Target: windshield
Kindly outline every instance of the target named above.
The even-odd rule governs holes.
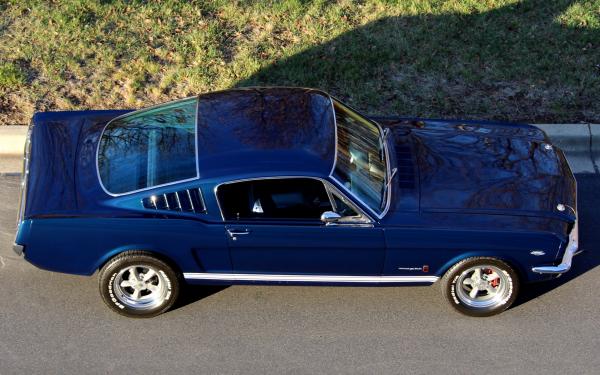
[[[365,119],[339,102],[334,101],[334,109],[336,118],[337,136],[337,146],[336,165],[334,171],[334,177],[340,181],[345,187],[377,213],[381,214],[385,205],[386,175],[386,163],[383,136],[379,127],[375,124]]]

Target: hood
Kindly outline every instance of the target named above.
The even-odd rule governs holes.
[[[415,121],[402,121],[389,125],[395,134],[404,134],[396,139],[396,147],[402,147],[401,139],[411,142],[415,161],[418,168],[420,207],[421,211],[452,211],[465,210],[489,213],[504,213],[508,210],[513,215],[536,216],[542,214],[562,215],[555,206],[560,203],[575,208],[576,185],[575,181],[562,151],[550,144],[544,132],[534,126],[511,124],[419,120]],[[572,212],[563,212],[570,216]]]

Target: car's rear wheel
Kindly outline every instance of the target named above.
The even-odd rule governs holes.
[[[446,298],[455,309],[466,315],[479,317],[495,315],[509,308],[514,302],[517,296],[519,288],[519,281],[518,276],[514,269],[505,262],[495,258],[483,257],[475,257],[463,260],[449,269],[442,279],[442,292]]]
[[[175,302],[179,293],[180,285],[178,274],[165,262],[145,252],[137,251],[131,251],[117,256],[109,261],[100,271],[99,280],[100,292],[106,304],[113,310],[120,314],[130,317],[144,318],[153,317],[170,309]]]

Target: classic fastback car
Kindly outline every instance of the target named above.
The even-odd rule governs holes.
[[[411,285],[439,283],[444,296],[460,312],[474,316],[489,316],[503,311],[513,303],[522,283],[546,280],[568,271],[577,248],[576,182],[562,152],[551,144],[545,134],[534,126],[496,123],[388,118],[370,119],[321,91],[298,88],[247,88],[210,93],[136,111],[90,111],[37,113],[32,120],[25,154],[24,175],[15,251],[35,265],[48,270],[89,276],[99,270],[100,295],[111,309],[130,317],[152,317],[171,308],[184,283],[209,284]]]

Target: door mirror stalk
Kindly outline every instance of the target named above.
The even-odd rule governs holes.
[[[323,212],[320,218],[321,221],[327,224],[330,223],[334,223],[338,221],[342,218],[342,216],[335,212],[331,211],[327,211]]]

